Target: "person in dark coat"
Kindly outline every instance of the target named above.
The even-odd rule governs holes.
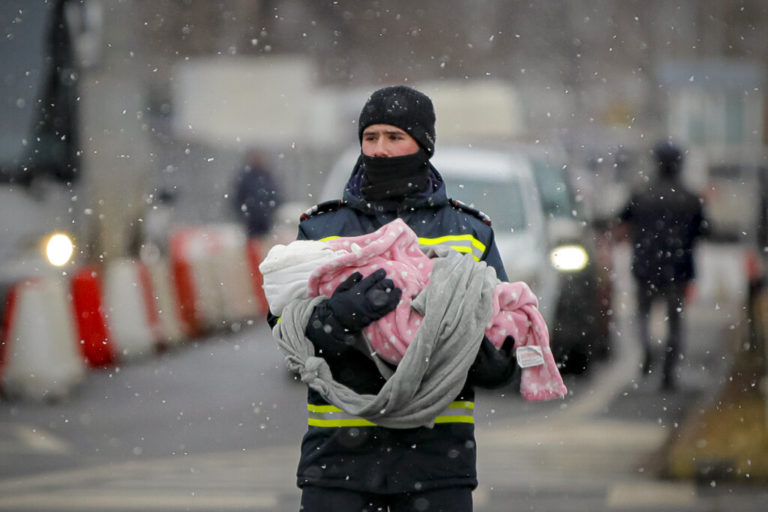
[[[302,445],[296,483],[302,490],[301,510],[305,512],[336,512],[437,510],[463,512],[472,511],[472,490],[477,486],[476,447],[474,432],[474,386],[495,387],[510,383],[515,376],[514,341],[510,335],[499,351],[484,337],[460,393],[432,425],[414,428],[386,428],[350,415],[325,401],[317,391],[308,389],[308,427]],[[358,124],[361,152],[341,199],[319,204],[301,216],[298,239],[322,240],[338,236],[356,236],[372,232],[398,217],[403,220],[417,233],[421,247],[440,245],[466,252],[494,268],[500,280],[508,280],[494,240],[490,219],[479,211],[448,198],[442,177],[429,161],[435,150],[435,115],[431,100],[422,93],[406,86],[390,86],[374,92],[363,107]],[[316,352],[328,362],[334,379],[361,394],[377,394],[385,381],[371,356],[353,343],[363,328],[396,308],[401,293],[381,269],[365,277],[356,272],[313,310],[305,331]],[[278,319],[270,315],[269,321],[274,326]]]
[[[697,241],[708,232],[708,225],[704,215],[702,199],[684,187],[680,179],[684,158],[682,149],[667,141],[662,141],[655,145],[652,151],[657,172],[656,180],[645,191],[632,195],[620,216],[620,220],[628,227],[630,240],[633,248],[632,271],[636,284],[639,332],[639,339],[643,349],[642,374],[647,375],[652,371],[653,355],[649,326],[652,303],[656,300],[663,300],[666,304],[668,321],[666,347],[662,369],[662,388],[668,390],[675,389],[677,364],[682,357],[683,338],[682,319],[685,303],[685,293],[688,283],[695,278],[694,249]]]
[[[236,213],[245,227],[249,238],[261,238],[269,232],[272,226],[275,213],[281,202],[281,196],[276,181],[268,168],[263,154],[257,150],[252,150],[247,153],[242,168],[236,177],[234,188],[234,199],[233,206]]]

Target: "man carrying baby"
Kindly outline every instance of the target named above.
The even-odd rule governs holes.
[[[476,449],[474,426],[474,386],[497,387],[510,383],[515,372],[512,336],[498,349],[484,336],[482,328],[470,334],[477,346],[451,404],[427,424],[405,428],[392,428],[349,414],[330,403],[311,385],[308,392],[308,429],[302,441],[297,484],[302,489],[301,510],[309,512],[411,511],[417,510],[471,512],[473,489],[477,486]],[[495,242],[490,220],[483,213],[447,197],[444,180],[429,161],[435,150],[435,114],[430,97],[412,88],[400,85],[379,89],[371,95],[361,111],[358,127],[361,152],[340,200],[321,203],[301,217],[298,239],[321,240],[370,234],[395,219],[401,219],[417,234],[421,247],[459,247],[494,270],[499,280],[508,281]],[[315,354],[326,362],[336,382],[360,395],[376,395],[387,382],[379,365],[359,344],[362,329],[396,309],[402,293],[387,276],[384,268],[365,276],[355,272],[330,295],[314,304],[301,331],[311,341]],[[279,320],[271,314],[270,322],[274,327]]]

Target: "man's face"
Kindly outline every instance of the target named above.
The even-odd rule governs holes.
[[[415,139],[403,130],[392,125],[384,124],[376,124],[366,127],[363,133],[361,147],[363,155],[374,157],[391,157],[409,155],[417,152],[419,148],[418,144]]]

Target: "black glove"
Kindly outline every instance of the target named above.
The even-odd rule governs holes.
[[[498,388],[513,382],[518,372],[518,366],[513,352],[514,346],[514,339],[511,335],[506,337],[502,346],[498,350],[485,335],[475,360],[468,373],[467,384],[490,389]]]
[[[363,279],[360,273],[356,272],[338,286],[330,298],[318,304],[315,308],[306,327],[306,335],[320,352],[326,355],[340,354],[351,348],[355,344],[357,336],[363,328],[394,310],[403,292],[389,279],[385,279],[386,273],[382,268]]]
[[[360,273],[356,272],[339,285],[327,301],[327,305],[335,318],[344,328],[353,333],[359,332],[368,325],[384,316],[395,309],[400,300],[402,293],[400,289],[395,287],[392,280],[386,278],[386,273],[384,269],[379,269],[363,279]]]

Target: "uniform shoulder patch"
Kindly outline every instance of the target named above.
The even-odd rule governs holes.
[[[339,209],[345,202],[339,199],[322,202],[316,205],[307,210],[301,215],[300,220],[303,221],[313,216],[324,213],[335,211]]]
[[[456,209],[469,214],[477,218],[490,227],[492,223],[490,217],[481,211],[466,204],[456,199],[449,199],[450,204]]]

